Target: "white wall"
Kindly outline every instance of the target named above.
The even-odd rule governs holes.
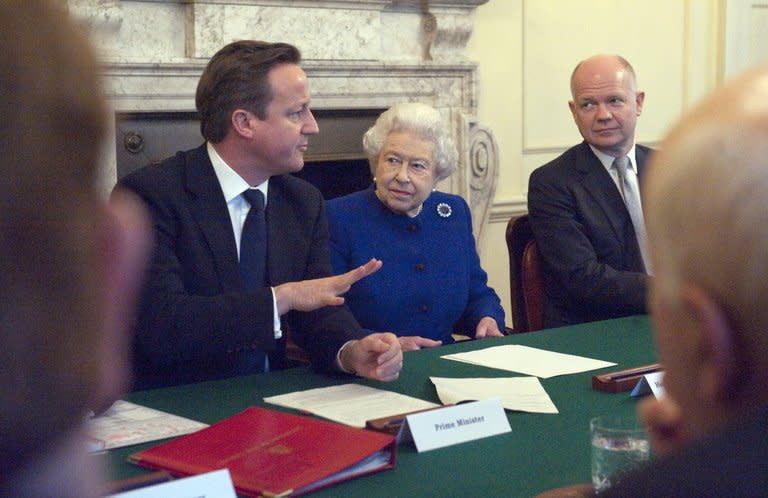
[[[726,76],[731,76],[754,65],[768,63],[768,0],[726,0],[725,11],[726,22],[725,23],[724,72]]]
[[[725,10],[719,0],[491,0],[476,10],[474,31],[468,46],[468,58],[479,63],[478,77],[479,121],[492,128],[499,147],[500,173],[490,225],[485,235],[480,256],[491,285],[497,290],[507,313],[507,323],[511,325],[508,261],[504,235],[507,220],[511,215],[524,212],[528,177],[531,171],[581,140],[568,110],[570,73],[577,62],[595,53],[620,53],[632,63],[637,73],[639,87],[646,92],[644,111],[638,122],[637,141],[654,146],[680,112],[715,86],[721,78],[722,29]]]

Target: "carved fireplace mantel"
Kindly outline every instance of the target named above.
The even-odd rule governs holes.
[[[472,32],[474,9],[488,0],[185,0],[68,0],[70,11],[87,25],[104,61],[105,92],[115,112],[194,111],[194,93],[200,75],[209,57],[224,44],[237,39],[256,39],[291,42],[302,51],[304,68],[310,78],[314,109],[362,109],[385,108],[400,101],[421,101],[438,108],[451,125],[461,159],[456,173],[439,185],[440,189],[464,196],[472,209],[475,234],[479,242],[489,216],[498,173],[496,145],[491,131],[476,121],[476,65],[465,58],[465,46]],[[105,183],[108,189],[116,181],[115,150],[110,148],[105,157]]]

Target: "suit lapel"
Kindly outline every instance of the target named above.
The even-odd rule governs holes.
[[[242,286],[240,282],[237,249],[229,213],[224,196],[207,153],[206,145],[204,144],[192,153],[186,164],[186,185],[191,213],[199,227],[208,246],[224,291],[239,290]]]
[[[642,188],[644,178],[646,161],[648,157],[648,149],[640,145],[636,145],[635,154],[636,158],[638,175],[638,183]]]
[[[301,232],[300,228],[295,225],[295,217],[292,212],[292,202],[287,193],[281,176],[272,176],[269,183],[267,210],[267,221],[268,241],[267,260],[268,280],[271,285],[278,285],[298,278],[292,273],[296,258],[295,252],[299,250],[298,244],[306,245],[306,242],[294,240]]]
[[[622,232],[622,228],[625,224],[629,215],[615,183],[603,165],[584,141],[579,152],[582,156],[578,163],[584,175],[581,182],[584,189],[588,192],[595,203],[605,214],[618,238]]]

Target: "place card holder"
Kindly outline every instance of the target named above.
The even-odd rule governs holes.
[[[374,419],[366,420],[366,429],[389,434],[397,437],[407,416],[410,415],[427,411],[444,408],[443,404],[438,406],[389,416]]]
[[[657,363],[613,372],[594,376],[592,378],[592,389],[614,393],[628,391],[632,390],[639,381],[644,375],[662,370],[662,366]]]
[[[395,434],[397,444],[413,442],[418,452],[428,451],[474,440],[510,432],[511,428],[503,407],[499,398],[493,398],[482,400],[465,402],[417,411],[392,417],[368,420],[366,428]]]

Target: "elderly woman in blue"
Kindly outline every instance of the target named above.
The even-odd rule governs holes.
[[[363,327],[370,330],[388,330],[398,335],[403,351],[453,342],[452,333],[456,332],[476,338],[501,336],[504,329],[504,313],[497,295],[487,284],[487,276],[480,264],[473,237],[470,211],[465,201],[459,196],[433,191],[436,183],[450,175],[455,168],[457,157],[456,149],[438,111],[424,104],[402,103],[394,106],[382,114],[364,136],[363,143],[374,177],[374,185],[366,190],[328,201],[327,211],[330,233],[330,246],[334,272],[340,274],[357,267],[375,257],[383,261],[381,270],[356,283],[345,296],[345,302]]]

